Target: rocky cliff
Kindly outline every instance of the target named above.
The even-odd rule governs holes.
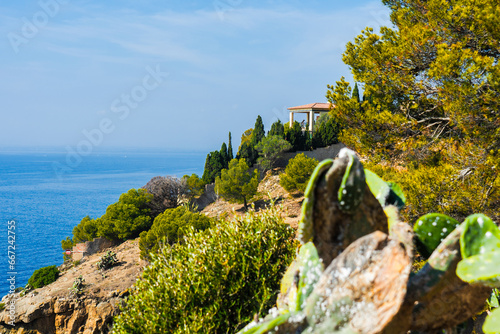
[[[112,318],[119,310],[119,305],[139,276],[147,262],[140,260],[139,254],[138,239],[128,241],[118,246],[109,249],[117,253],[118,264],[110,269],[102,272],[98,270],[96,264],[104,253],[102,252],[83,258],[77,266],[67,264],[60,267],[61,273],[57,281],[42,288],[31,291],[22,297],[19,293],[5,296],[2,300],[3,305],[9,305],[13,299],[16,310],[13,315],[13,326],[9,325],[11,321],[9,306],[0,312],[0,333],[38,333],[42,334],[63,333],[108,333],[112,324]],[[70,294],[70,289],[73,285],[74,279],[81,275],[85,279],[83,293],[78,297]]]

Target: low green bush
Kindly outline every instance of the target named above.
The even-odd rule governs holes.
[[[57,280],[59,275],[59,271],[55,265],[52,265],[35,270],[31,277],[28,279],[28,284],[35,289],[40,288],[49,284]]]
[[[141,252],[141,257],[144,259],[150,260],[149,252],[157,252],[160,244],[163,242],[170,244],[176,243],[179,239],[183,237],[187,227],[192,227],[196,230],[204,230],[212,225],[212,219],[202,214],[190,212],[186,207],[182,206],[174,209],[169,209],[156,217],[150,230],[142,232],[140,236],[140,240],[139,244]]]
[[[303,193],[305,190],[310,177],[315,168],[318,164],[318,160],[306,156],[302,153],[295,155],[295,158],[290,159],[285,169],[285,173],[280,175],[280,184],[284,189],[290,193],[293,192],[298,191]]]
[[[116,253],[112,251],[107,251],[96,264],[97,268],[102,271],[105,270],[109,269],[114,266],[118,263],[118,261],[116,257]]]
[[[275,304],[281,277],[295,255],[294,230],[284,223],[278,208],[273,207],[261,213],[249,212],[245,216],[234,221],[224,221],[202,232],[195,232],[192,227],[185,233],[184,242],[162,248],[158,254],[153,255],[153,263],[143,271],[142,277],[136,284],[122,311],[115,319],[114,333],[235,333],[256,315],[262,313]]]

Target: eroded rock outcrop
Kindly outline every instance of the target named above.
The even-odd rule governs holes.
[[[108,333],[111,329],[113,318],[119,311],[120,305],[139,276],[147,262],[140,260],[139,254],[138,239],[129,241],[110,249],[117,253],[118,264],[105,272],[98,271],[96,264],[105,252],[98,253],[83,259],[80,264],[76,266],[64,265],[60,267],[61,274],[57,281],[45,287],[31,291],[21,297],[19,293],[5,296],[1,301],[6,305],[10,305],[11,301],[15,300],[15,311],[12,319],[8,307],[0,312],[0,333],[58,334],[79,333]],[[70,290],[75,279],[81,274],[85,281],[82,294],[78,296],[71,295]]]

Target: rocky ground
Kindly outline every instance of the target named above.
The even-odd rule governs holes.
[[[253,202],[257,211],[263,209],[273,201],[278,205],[283,205],[283,215],[285,222],[294,228],[297,229],[303,197],[299,194],[290,195],[279,185],[279,169],[272,172],[269,172],[260,183],[258,189],[258,194],[255,201]],[[221,199],[219,199],[202,210],[203,213],[211,217],[222,217],[231,218],[237,215],[241,215],[245,213],[243,204],[239,204],[229,203]]]
[[[120,245],[92,255],[86,257],[76,266],[70,262],[59,267],[61,273],[57,281],[42,288],[31,291],[21,297],[19,293],[6,296],[1,300],[7,307],[14,298],[16,309],[13,326],[8,325],[11,320],[8,307],[0,311],[0,333],[32,334],[95,333],[108,333],[111,327],[113,316],[119,312],[119,306],[147,264],[141,257],[137,239],[126,241]],[[260,210],[266,207],[272,201],[283,206],[283,214],[286,223],[297,229],[303,197],[299,196],[290,196],[279,184],[278,170],[267,174],[259,186],[258,193],[254,202],[255,210]],[[245,211],[242,204],[232,204],[220,199],[205,208],[202,212],[211,217],[225,217],[230,219],[237,215],[243,215]],[[104,272],[98,271],[96,264],[107,250],[115,251],[119,264]],[[76,278],[81,275],[85,279],[84,292],[79,296],[70,295],[70,290]]]
[[[40,333],[44,334],[57,333],[107,333],[112,322],[112,317],[117,313],[120,302],[126,296],[147,263],[139,259],[138,239],[125,242],[118,246],[107,249],[114,251],[117,255],[118,264],[110,269],[102,272],[98,270],[96,264],[105,252],[98,253],[84,258],[78,266],[64,265],[60,267],[61,273],[57,281],[42,288],[29,292],[22,298],[19,293],[5,296],[1,302],[8,306],[11,299],[15,299],[16,310],[14,320],[15,326],[7,325],[11,321],[8,308],[0,312],[0,333]],[[74,281],[80,274],[85,280],[82,296],[73,296],[69,293]]]

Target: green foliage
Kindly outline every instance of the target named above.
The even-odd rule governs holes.
[[[261,156],[258,160],[259,165],[265,170],[271,169],[276,161],[282,153],[287,151],[291,149],[292,147],[290,143],[281,137],[277,135],[268,135],[255,147]]]
[[[335,120],[329,116],[324,116],[328,120],[321,122],[316,123],[316,129],[313,135],[312,142],[313,147],[317,148],[329,146],[338,143],[338,135],[340,131],[340,127]],[[327,113],[323,115],[328,115]]]
[[[114,329],[115,333],[233,333],[239,330],[257,314],[266,310],[274,304],[281,276],[295,254],[294,230],[284,224],[278,207],[258,213],[251,212],[235,221],[225,221],[214,227],[197,233],[190,229],[186,233],[185,242],[163,248],[159,254],[153,256],[154,262],[146,268],[127,301],[121,312],[115,319]]]
[[[28,284],[35,289],[37,289],[47,285],[57,280],[59,275],[59,271],[55,265],[52,265],[35,270],[31,277],[28,279]]]
[[[189,226],[196,231],[204,230],[212,225],[212,219],[203,214],[190,212],[186,207],[179,207],[177,208],[168,210],[156,217],[150,230],[141,233],[139,245],[141,252],[141,257],[144,259],[150,260],[150,252],[157,252],[160,246],[163,241],[171,245],[182,239]]]
[[[227,152],[228,150],[228,163],[234,158],[233,153],[232,143],[231,132],[229,132],[229,138]]]
[[[94,220],[87,216],[85,216],[78,225],[73,228],[73,244],[79,243],[87,241],[91,241],[98,236],[98,229],[99,219]]]
[[[132,189],[121,195],[118,202],[112,204],[106,209],[106,213],[99,219],[99,224],[98,235],[113,240],[124,240],[137,238],[141,232],[147,230],[151,227],[152,221],[148,204],[152,200],[152,195],[148,193],[145,189]]]
[[[219,151],[213,151],[208,154],[206,159],[203,176],[202,177],[204,184],[209,184],[214,182],[216,177],[220,175],[221,170],[224,169],[224,162],[222,157]]]
[[[263,123],[262,119],[260,115],[259,114],[254,125],[254,129],[252,132],[251,143],[254,147],[261,142],[261,141],[265,136],[265,132]]]
[[[309,178],[317,165],[318,165],[318,160],[306,157],[302,152],[290,160],[285,170],[285,173],[280,175],[280,183],[283,188],[289,192],[299,191],[303,193],[305,191]]]
[[[70,296],[80,297],[79,296],[84,293],[83,289],[85,284],[85,280],[82,275],[78,275],[80,276],[76,277],[71,288],[69,288],[70,292]]]
[[[284,126],[281,122],[281,120],[277,120],[277,121],[273,123],[270,130],[268,134],[268,136],[278,136],[282,138],[284,138],[285,137]]]
[[[107,251],[100,259],[96,264],[97,268],[102,271],[105,270],[109,269],[114,266],[118,263],[118,261],[116,257],[116,253],[112,251]]]
[[[62,240],[61,243],[62,249],[64,250],[73,249],[71,248],[75,245],[70,237],[66,237],[68,238]]]
[[[185,195],[190,201],[197,197],[198,197],[203,194],[204,190],[204,183],[202,179],[200,179],[198,175],[193,173],[191,176],[187,175],[183,175],[183,179],[186,185],[186,193]]]
[[[259,174],[257,169],[252,173],[249,172],[249,167],[244,159],[233,159],[229,165],[229,169],[221,171],[221,177],[217,177],[215,185],[219,195],[229,201],[234,201],[243,202],[246,210],[247,207],[247,201],[256,194],[259,181]]]
[[[380,175],[383,179],[397,183],[404,189],[407,200],[405,210],[400,213],[405,221],[415,221],[420,217],[430,212],[439,212],[462,221],[468,216],[473,208],[480,211],[496,220],[500,217],[499,211],[495,210],[496,202],[491,199],[500,200],[497,194],[492,192],[487,196],[481,192],[483,187],[480,181],[481,176],[474,173],[461,178],[452,165],[442,163],[436,166],[427,166],[423,164],[409,164],[404,167],[396,166],[386,166],[374,162],[365,163],[366,167]],[[494,189],[500,182],[500,178],[491,189]]]
[[[284,128],[285,136],[286,140],[292,145],[292,151],[303,151],[310,150],[312,143],[311,139],[309,138],[309,134],[307,131],[303,132],[300,124],[295,120],[291,128],[287,126]]]
[[[353,99],[359,104],[361,102],[360,97],[359,91],[357,83],[356,82],[353,90],[352,93],[352,99]]]
[[[229,159],[229,158],[227,146],[225,142],[224,141],[219,152],[220,153],[220,157],[223,167],[223,169],[227,169],[230,160]]]
[[[355,81],[363,85],[365,96],[360,108],[357,98],[352,98],[350,85],[342,78],[329,88],[327,99],[336,106],[332,115],[343,128],[339,140],[363,155],[387,161],[398,161],[403,165],[417,163],[423,168],[441,166],[435,162],[443,163],[448,171],[432,178],[426,176],[430,183],[442,186],[449,194],[438,193],[430,197],[444,197],[442,201],[436,201],[433,208],[414,217],[433,211],[448,213],[437,208],[437,204],[445,206],[458,204],[460,213],[452,216],[463,217],[472,212],[485,212],[497,220],[500,206],[499,188],[500,136],[500,120],[498,116],[500,88],[500,53],[498,49],[500,38],[496,28],[500,23],[500,8],[495,0],[448,2],[433,0],[423,2],[403,0],[388,0],[383,2],[390,8],[393,28],[382,27],[378,33],[368,28],[346,46],[343,60],[351,69]],[[459,192],[463,194],[469,190],[473,197],[461,196],[459,201],[454,201],[453,187],[462,188]],[[441,183],[444,178],[454,179],[454,182]],[[422,195],[433,193],[421,191]]]

